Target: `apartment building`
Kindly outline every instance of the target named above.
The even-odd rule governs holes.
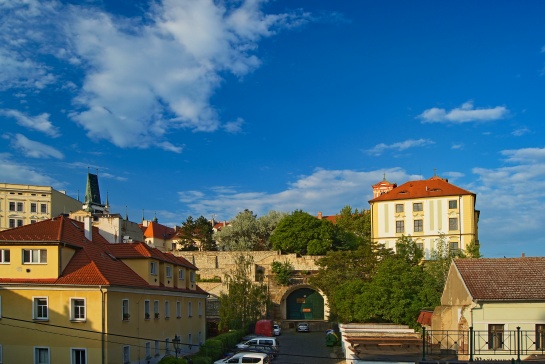
[[[29,224],[48,219],[63,213],[67,213],[81,209],[82,203],[76,199],[72,198],[62,191],[58,191],[49,186],[42,186],[4,183],[0,183],[0,231],[6,229],[18,227]]]
[[[0,363],[57,363],[61,364],[112,363],[156,363],[166,354],[174,354],[174,337],[179,339],[178,351],[185,354],[195,351],[205,339],[205,301],[207,293],[196,285],[196,267],[183,258],[159,251],[142,242],[118,244],[110,244],[92,224],[90,215],[83,223],[62,215],[55,218],[0,232],[0,323],[2,327],[0,338]]]
[[[476,194],[463,189],[452,184],[446,179],[435,176],[429,179],[410,181],[398,186],[385,180],[373,186],[374,198],[369,201],[371,213],[371,236],[372,240],[382,244],[386,247],[394,249],[396,241],[404,235],[410,236],[425,253],[425,257],[429,258],[431,251],[436,248],[437,239],[443,234],[449,245],[450,249],[463,249],[472,241],[478,242],[478,227],[479,211],[475,209]]]

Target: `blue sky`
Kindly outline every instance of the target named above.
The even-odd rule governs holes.
[[[126,0],[86,1],[9,0],[0,2],[0,172],[1,182],[50,185],[75,197],[84,192],[87,169],[98,171],[103,199],[107,192],[113,212],[128,213],[132,221],[155,216],[166,225],[180,224],[189,215],[228,220],[246,208],[261,216],[270,210],[336,214],[345,205],[367,210],[373,184],[385,178],[397,184],[438,175],[477,194],[477,209],[481,210],[480,230],[481,252],[487,257],[544,256],[543,207],[545,200],[544,90],[545,82],[545,3],[541,1],[343,1],[319,0],[259,1],[168,0],[152,2]]]

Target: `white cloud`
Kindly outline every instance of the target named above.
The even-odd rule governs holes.
[[[514,136],[518,136],[516,137],[522,136],[526,134],[530,133],[530,129],[526,127],[522,127],[517,129],[515,129],[511,134]]]
[[[242,76],[256,69],[261,63],[254,53],[261,38],[273,35],[276,29],[286,27],[290,22],[290,14],[265,15],[260,9],[263,1],[248,0],[240,3],[238,7],[226,8],[223,3],[209,0],[197,1],[180,1],[166,0],[152,8],[150,21],[146,25],[123,22],[121,27],[118,19],[97,11],[75,11],[71,37],[78,38],[76,51],[80,58],[89,66],[82,89],[76,100],[81,110],[71,114],[72,118],[86,129],[90,137],[98,139],[104,138],[121,147],[148,146],[163,138],[169,128],[179,128],[209,132],[218,130],[222,125],[216,110],[210,103],[210,98],[221,84],[223,72],[229,72],[237,76]],[[226,123],[224,129],[232,133],[240,128],[241,122]],[[180,152],[181,148],[164,144],[166,150]]]
[[[321,211],[325,214],[337,214],[345,205],[350,205],[354,208],[363,209],[368,209],[368,200],[372,198],[372,185],[382,180],[385,174],[388,181],[402,183],[411,179],[417,179],[421,176],[410,175],[398,168],[365,172],[361,172],[349,170],[332,170],[316,169],[311,175],[299,177],[295,182],[289,184],[285,190],[276,193],[254,192],[240,192],[231,186],[227,187],[219,186],[210,191],[189,191],[179,192],[179,200],[186,205],[187,215],[200,216],[216,216],[220,220],[229,220],[245,209],[249,209],[260,216],[266,214],[271,210],[286,212],[291,212],[298,209],[314,214]]]
[[[48,186],[52,186],[59,185],[59,183],[50,177],[38,170],[25,164],[17,163],[11,160],[11,156],[8,154],[0,154],[0,170],[2,171],[1,176],[1,182],[14,183]]]
[[[223,129],[227,132],[233,134],[234,134],[238,133],[242,131],[242,125],[244,124],[244,120],[241,118],[237,118],[237,120],[230,122],[228,122],[223,125]]]
[[[53,125],[49,119],[50,115],[47,113],[43,113],[39,115],[35,116],[30,116],[21,112],[17,110],[11,109],[0,109],[0,115],[15,119],[18,124],[27,128],[41,132],[52,137],[58,137],[60,134],[58,128]]]
[[[388,150],[403,151],[408,149],[417,147],[421,147],[434,144],[435,142],[428,139],[421,139],[423,138],[415,140],[411,139],[400,142],[395,143],[388,145],[384,143],[381,143],[366,151],[369,154],[378,156]]]
[[[12,144],[14,148],[18,149],[24,153],[27,157],[38,158],[50,158],[63,159],[64,155],[56,149],[50,146],[31,140],[20,134],[16,134],[14,139],[12,140]]]
[[[473,102],[468,101],[459,108],[455,108],[449,111],[441,108],[435,108],[427,109],[418,116],[422,121],[424,123],[431,123],[435,122],[444,123],[453,123],[476,122],[492,121],[505,118],[508,114],[507,108],[503,106],[498,106],[491,108],[482,108],[474,109]]]

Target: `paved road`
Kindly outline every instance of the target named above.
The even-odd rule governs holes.
[[[339,364],[344,363],[344,359],[337,359],[334,351],[338,351],[340,347],[334,348],[325,346],[325,332],[320,332],[298,333],[292,330],[291,331],[285,330],[279,338],[280,344],[280,354],[273,362],[273,364]]]

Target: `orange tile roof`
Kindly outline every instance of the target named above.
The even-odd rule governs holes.
[[[450,196],[471,195],[475,195],[475,194],[452,184],[446,180],[436,176],[426,180],[416,180],[407,182],[391,190],[391,191],[381,195],[369,201],[369,203],[383,201],[400,200],[407,199],[428,198]]]
[[[455,259],[454,264],[465,284],[473,300],[545,300],[545,257],[524,257],[522,258],[491,258],[469,259]]]
[[[0,283],[10,284],[28,283],[39,284],[78,285],[113,285],[180,291],[190,291],[174,288],[150,286],[148,282],[127,266],[121,259],[138,258],[151,258],[175,263],[195,270],[196,267],[180,257],[164,253],[143,243],[111,244],[99,234],[98,228],[93,227],[92,242],[85,238],[84,224],[61,215],[56,218],[0,232],[0,245],[5,245],[27,243],[41,243],[54,244],[65,243],[74,248],[76,252],[60,276],[55,279],[32,278],[18,279],[0,278]],[[205,293],[201,288],[197,287],[197,293]]]
[[[152,220],[147,227],[148,228],[143,229],[144,236],[147,238],[154,238],[168,240],[176,237],[176,231],[172,228],[166,226]]]

